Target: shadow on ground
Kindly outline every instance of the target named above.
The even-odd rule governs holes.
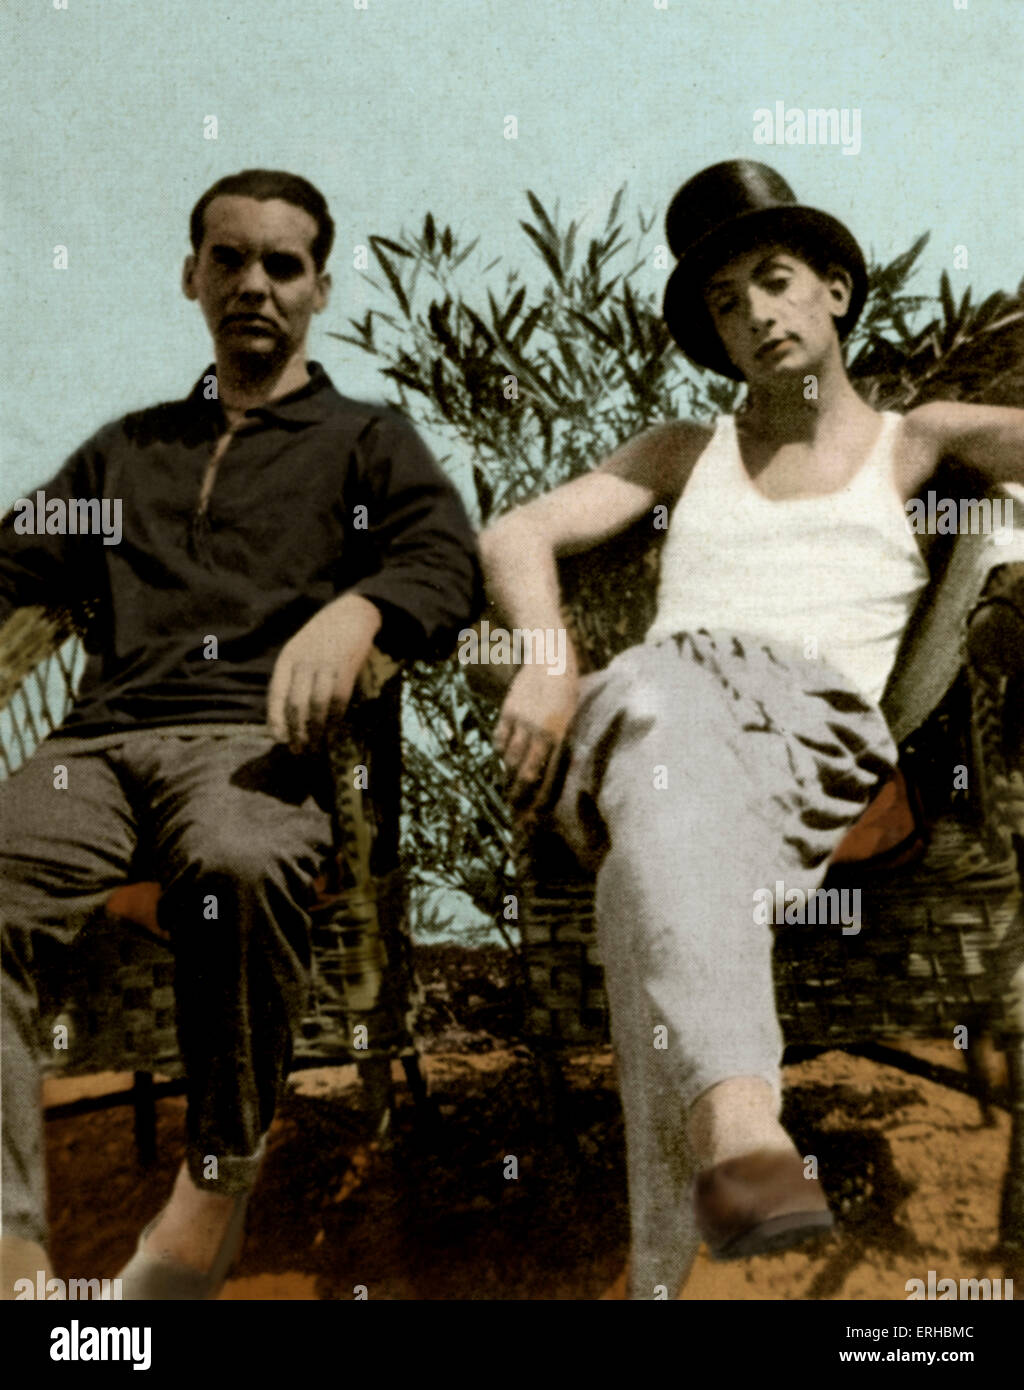
[[[419,1113],[402,1083],[390,1135],[376,1139],[375,1121],[352,1066],[297,1073],[272,1130],[262,1180],[251,1203],[246,1248],[222,1296],[229,1299],[441,1299],[588,1299],[598,1297],[623,1267],[628,1237],[622,1120],[610,1050],[577,1050],[567,1060],[562,1143],[541,1116],[539,1075],[527,1050],[515,1043],[516,1020],[491,971],[440,972],[433,983],[425,1065],[434,1113]],[[1008,1115],[996,1108],[994,1125],[984,1126],[969,1096],[868,1058],[830,1051],[786,1068],[785,1123],[803,1155],[813,1155],[838,1223],[836,1233],[810,1248],[718,1265],[700,1254],[682,1295],[685,1299],[904,1299],[911,1278],[1015,1276],[998,1258],[996,1237],[999,1190],[1008,1146]],[[144,1172],[135,1160],[129,1107],[49,1120],[47,1126],[54,1262],[62,1277],[112,1277],[129,1256],[141,1229],[163,1203],[183,1154],[184,1099],[171,1096],[158,1102],[158,1163]],[[949,1043],[914,1043],[918,1055],[948,1063]],[[69,1099],[76,1082],[49,1083],[51,1100]]]

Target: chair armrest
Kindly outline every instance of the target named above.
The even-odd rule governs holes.
[[[360,675],[347,712],[327,727],[326,745],[332,788],[332,821],[336,876],[333,892],[357,885],[368,886],[373,876],[389,869],[397,859],[400,805],[402,665],[373,647]]]
[[[69,637],[75,633],[76,627],[70,614],[65,611],[55,611],[34,605],[17,608],[0,627],[0,709],[5,708],[27,677]]]
[[[967,647],[969,660],[976,669],[992,677],[1000,675],[1015,677],[1024,674],[1024,561],[998,567],[993,573],[985,592],[969,615],[967,629]]]
[[[380,696],[390,681],[404,669],[405,663],[388,656],[373,646],[358,676],[354,697],[357,703],[375,700]]]
[[[1024,835],[1024,727],[1020,706],[1024,676],[1024,562],[1012,562],[993,569],[984,592],[971,611],[967,622],[966,643],[972,705],[972,760],[976,768],[975,793],[992,847],[1010,850],[1014,836]]]

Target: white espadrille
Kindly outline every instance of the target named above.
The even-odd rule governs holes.
[[[250,1192],[236,1197],[228,1227],[210,1269],[205,1272],[188,1267],[168,1256],[150,1253],[145,1248],[147,1238],[155,1228],[162,1212],[149,1223],[141,1234],[135,1253],[117,1276],[121,1283],[121,1298],[125,1300],[209,1300],[217,1296],[232,1265],[239,1253],[243,1241],[245,1221]]]

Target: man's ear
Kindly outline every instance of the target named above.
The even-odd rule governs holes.
[[[321,273],[317,278],[317,292],[314,299],[314,312],[319,313],[327,306],[332,285],[332,280],[329,273]]]
[[[831,311],[836,319],[840,319],[844,317],[850,306],[853,290],[853,281],[852,276],[846,268],[837,264],[833,264],[829,267],[828,280],[829,295],[832,301]]]
[[[182,272],[182,289],[186,298],[195,301],[198,297],[194,283],[194,279],[197,263],[197,258],[193,253],[189,253],[185,259]]]

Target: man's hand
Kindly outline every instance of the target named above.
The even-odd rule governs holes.
[[[632,526],[662,499],[678,497],[711,435],[707,428],[684,420],[654,426],[616,450],[599,468],[529,502],[490,525],[479,537],[481,558],[494,607],[510,625],[530,631],[559,629],[563,625],[556,558],[593,548]],[[546,809],[562,762],[560,754],[578,703],[578,669],[570,640],[565,673],[557,676],[541,665],[525,665],[510,686],[492,739],[509,772],[509,800],[524,819]]]
[[[268,693],[268,724],[273,736],[296,752],[319,746],[329,721],[344,716],[361,668],[368,656],[382,619],[379,609],[363,596],[350,592],[333,601],[306,623],[283,647],[276,662]]]
[[[575,714],[578,701],[578,680],[574,660],[563,674],[555,674],[545,665],[525,665],[514,679],[505,700],[493,736],[494,745],[505,763],[509,779],[507,794],[516,813],[526,820],[545,808],[560,761],[563,744]]]

